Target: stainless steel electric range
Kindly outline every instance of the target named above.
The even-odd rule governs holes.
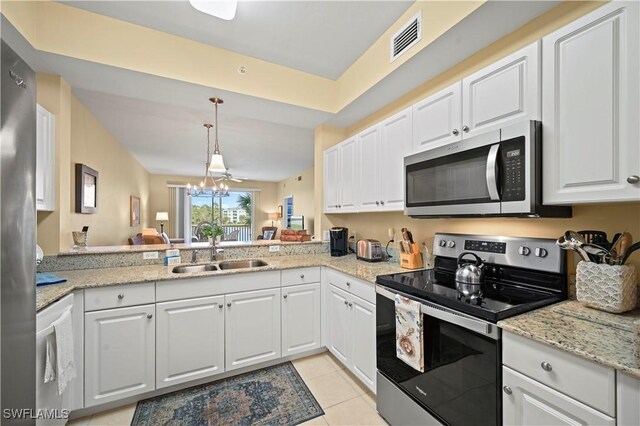
[[[501,331],[496,325],[497,321],[566,299],[567,293],[566,254],[550,239],[450,234],[436,234],[434,243],[435,269],[377,276],[377,410],[391,425],[497,425],[502,423],[501,385]],[[419,302],[423,325],[423,342],[424,372],[417,371],[396,356],[395,301],[396,293]],[[476,254],[482,275],[476,286],[460,285],[464,275],[456,272]]]

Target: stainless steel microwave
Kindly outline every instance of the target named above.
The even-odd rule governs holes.
[[[572,211],[570,206],[546,206],[542,204],[542,160],[541,125],[540,121],[526,121],[483,134],[405,157],[405,214],[414,217],[468,217],[491,216],[556,217],[571,217]]]

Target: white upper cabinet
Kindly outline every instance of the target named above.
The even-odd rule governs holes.
[[[543,38],[543,203],[548,204],[585,203],[640,200],[640,144],[638,122],[639,115],[640,33],[639,4],[635,2],[611,2]]]
[[[324,151],[324,213],[332,213],[337,212],[339,199],[339,187],[338,187],[340,168],[340,153],[338,145]]]
[[[413,152],[418,152],[433,148],[453,142],[458,141],[462,138],[461,122],[462,118],[461,106],[462,98],[462,82],[458,82],[444,89],[413,105]]]
[[[540,43],[536,42],[486,67],[462,80],[462,96],[463,100],[462,119],[462,130],[465,137],[471,136],[502,127],[516,121],[529,120],[539,120],[541,116],[540,81]]]
[[[337,209],[341,212],[348,212],[355,211],[358,197],[357,184],[357,152],[356,139],[351,139],[344,142],[339,145],[340,157],[340,178],[338,182],[340,196]]]
[[[359,166],[358,191],[359,195],[358,208],[359,211],[368,210],[374,210],[380,206],[379,181],[380,165],[380,154],[379,150],[380,138],[380,125],[378,124],[358,134],[357,139],[357,151]]]
[[[379,170],[379,187],[381,208],[388,211],[395,210],[401,212],[404,208],[404,157],[412,153],[412,127],[413,117],[411,108],[407,108],[399,113],[381,122],[381,133],[379,155],[381,166]]]
[[[39,211],[51,211],[55,210],[55,159],[56,155],[55,148],[55,115],[51,113],[41,106],[37,104],[36,139],[36,209]]]

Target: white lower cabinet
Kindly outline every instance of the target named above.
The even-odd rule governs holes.
[[[545,425],[549,426],[562,425],[616,425],[615,419],[604,414],[561,393],[507,367],[503,367],[503,425]]]
[[[218,374],[224,371],[225,339],[224,340],[225,327],[224,296],[215,296],[186,300],[157,303],[156,308],[157,317],[156,330],[156,387],[160,388]]]
[[[281,353],[283,357],[319,348],[321,344],[321,300],[320,283],[313,283],[282,288],[282,349]]]
[[[155,304],[148,304],[139,306],[104,310],[85,313],[85,408],[150,391],[155,389]]]
[[[226,367],[227,371],[258,363],[275,359],[281,357],[281,311],[280,306],[281,288],[270,289],[225,295],[226,310],[225,339]]]
[[[327,341],[327,348],[355,375],[370,389],[375,393],[376,389],[376,356],[375,343],[376,339],[375,330],[375,305],[330,284],[328,292],[328,302],[326,324],[328,328],[326,337]]]

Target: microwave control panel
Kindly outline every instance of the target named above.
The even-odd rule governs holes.
[[[525,137],[516,138],[501,142],[502,172],[502,201],[520,201],[525,200],[525,168],[526,164],[525,159]]]

